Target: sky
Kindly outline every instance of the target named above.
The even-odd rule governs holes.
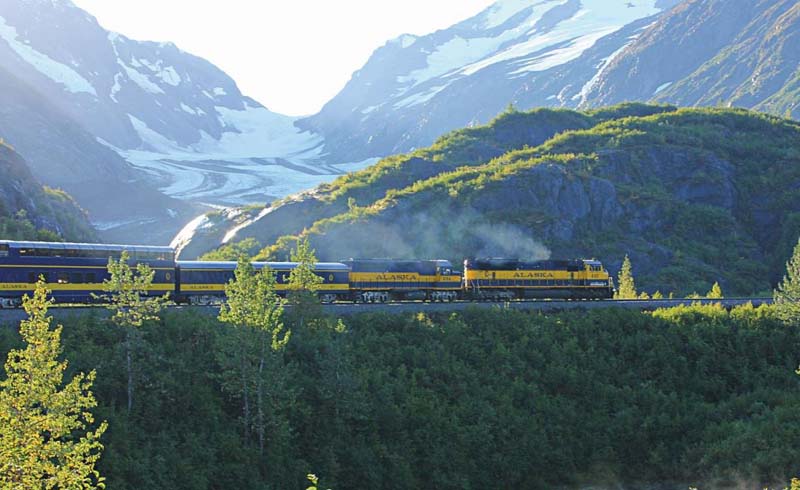
[[[421,35],[448,27],[477,13],[492,4],[493,0],[173,0],[72,0],[75,4],[93,14],[104,28],[138,40],[171,41],[183,50],[207,59],[219,67],[234,79],[242,91],[275,112],[294,116],[314,114],[343,87],[354,72],[363,66],[373,51],[388,40],[405,33]]]

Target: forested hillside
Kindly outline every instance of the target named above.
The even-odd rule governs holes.
[[[283,259],[293,242],[292,234],[308,234],[323,261],[349,257],[440,257],[458,261],[468,256],[597,257],[616,271],[626,253],[630,255],[643,288],[685,294],[707,290],[718,280],[726,293],[745,294],[770,290],[778,280],[800,229],[800,124],[794,121],[737,109],[678,109],[668,106],[624,105],[590,112],[540,110],[524,113],[509,110],[487,126],[456,131],[442,138],[432,147],[385,159],[374,167],[349,175],[302,198],[275,206],[263,219],[241,232],[240,238],[251,236],[269,245],[258,258]]]
[[[97,236],[88,221],[86,214],[69,195],[62,191],[43,186],[32,176],[24,159],[10,146],[0,141],[0,239],[60,241],[93,241]]]
[[[288,315],[292,336],[286,350],[270,355],[264,367],[267,388],[267,440],[263,454],[243,433],[236,369],[229,354],[238,344],[237,330],[220,324],[210,316],[179,313],[145,325],[136,350],[136,400],[129,415],[126,406],[125,332],[95,315],[66,321],[62,333],[69,373],[97,370],[93,391],[100,404],[95,419],[109,421],[99,470],[113,489],[306,488],[305,473],[320,474],[325,489],[456,489],[517,488],[540,489],[578,485],[600,488],[783,488],[790,477],[800,474],[800,377],[794,373],[800,361],[800,328],[777,321],[769,308],[742,307],[729,313],[712,305],[646,313],[616,310],[541,315],[495,309],[429,316],[373,314],[346,318],[346,330],[330,328],[336,322],[316,321],[302,328]],[[0,328],[0,357],[19,342],[15,328]]]

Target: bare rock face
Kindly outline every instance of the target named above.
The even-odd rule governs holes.
[[[753,108],[778,114],[798,114],[798,67],[800,60],[798,37],[800,30],[800,5],[792,0],[689,0],[664,14],[607,67],[587,94],[584,106],[601,106],[631,100],[653,100],[685,106],[731,106]]]

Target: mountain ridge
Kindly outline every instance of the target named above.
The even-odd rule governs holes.
[[[441,153],[441,158],[451,161],[445,171],[384,192],[378,198],[355,202],[349,199],[342,211],[341,199],[311,201],[312,207],[295,206],[294,216],[301,231],[277,239],[256,257],[260,259],[284,259],[298,235],[309,236],[321,260],[337,260],[350,256],[439,257],[457,260],[477,254],[527,253],[539,258],[556,249],[561,256],[595,256],[616,272],[625,253],[631,255],[643,287],[682,294],[708,290],[715,280],[734,295],[770,290],[779,278],[796,237],[800,206],[795,187],[800,181],[800,123],[739,109],[677,109],[673,107],[629,105],[597,111],[590,127],[564,131],[533,147],[521,144],[497,157],[488,157],[471,166],[459,166],[461,152]],[[540,110],[529,113],[509,112],[489,126],[470,130],[478,133],[502,126],[519,135],[536,125]],[[465,146],[463,129],[442,138],[436,147],[417,151],[433,153],[447,147],[469,152],[484,140],[480,136]],[[370,171],[379,176],[383,164],[349,178],[370,185]],[[392,157],[411,162],[415,155]]]

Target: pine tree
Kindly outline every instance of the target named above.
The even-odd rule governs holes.
[[[721,299],[723,298],[723,294],[720,286],[718,282],[715,282],[712,287],[710,291],[706,294],[706,298],[713,299]]]
[[[774,292],[773,295],[775,306],[779,316],[787,321],[795,321],[800,320],[800,239],[793,251],[791,258],[786,264],[786,273],[782,282]]]
[[[289,342],[291,331],[285,329],[282,321],[284,300],[277,295],[275,273],[267,267],[257,272],[252,264],[243,256],[238,262],[234,277],[225,287],[226,301],[221,307],[219,315],[220,321],[231,324],[236,330],[239,345],[233,347],[238,371],[237,391],[242,398],[243,419],[245,440],[248,439],[251,427],[255,428],[258,436],[259,450],[263,452],[265,442],[266,420],[264,397],[264,389],[265,367],[268,361],[267,357],[270,351],[280,351]],[[255,390],[255,415],[251,416],[250,397],[251,390]]]
[[[96,372],[77,375],[62,388],[67,361],[59,361],[61,325],[50,331],[51,317],[46,316],[52,301],[47,299],[48,290],[40,279],[32,296],[23,298],[23,307],[29,317],[20,323],[20,333],[26,345],[24,349],[9,352],[5,367],[7,378],[0,382],[0,488],[17,489],[91,489],[103,487],[103,479],[95,467],[103,448],[99,439],[108,426],[103,421],[96,430],[83,433],[94,421],[90,410],[98,404],[90,390]]]
[[[153,297],[147,296],[156,272],[147,265],[140,263],[134,269],[128,264],[129,254],[124,250],[117,261],[110,257],[107,267],[110,278],[105,280],[103,284],[106,294],[101,297],[108,302],[107,308],[113,312],[111,319],[112,323],[124,329],[126,334],[127,404],[128,413],[132,410],[134,395],[133,355],[139,339],[139,329],[145,321],[158,320],[160,312],[168,298],[167,294],[160,297]]]
[[[633,276],[631,263],[628,255],[626,255],[623,262],[621,269],[618,276],[618,289],[615,295],[615,299],[637,299],[638,296],[636,290]]]

